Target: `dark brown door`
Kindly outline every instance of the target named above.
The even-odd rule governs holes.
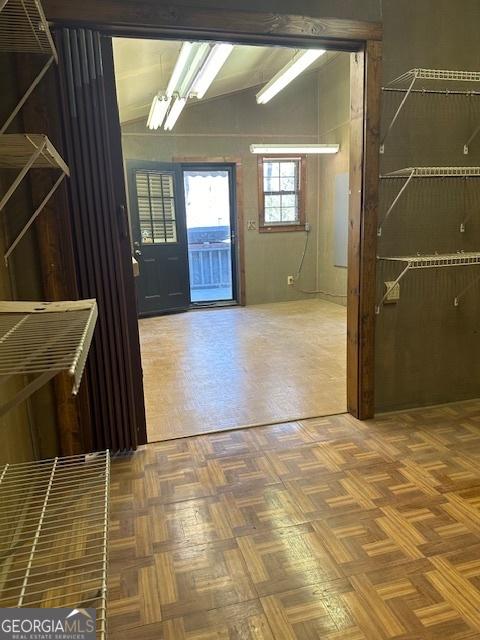
[[[128,166],[130,205],[134,250],[134,254],[139,264],[140,274],[137,280],[137,302],[139,315],[152,315],[189,309],[190,303],[190,295],[185,206],[181,171],[179,165],[155,162],[130,162]]]

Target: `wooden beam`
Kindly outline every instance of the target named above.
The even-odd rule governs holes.
[[[377,41],[368,41],[366,45],[365,60],[365,78],[364,99],[365,109],[363,161],[362,215],[361,236],[360,306],[359,325],[360,338],[359,379],[359,407],[358,418],[365,419],[373,417],[375,409],[374,386],[375,360],[375,304],[377,249],[377,230],[379,191],[379,162],[381,97],[382,43]]]
[[[48,21],[78,26],[83,25],[93,27],[113,33],[133,35],[140,31],[144,34],[153,33],[157,36],[178,37],[179,32],[199,37],[245,41],[255,41],[270,37],[272,42],[287,36],[291,40],[296,37],[300,41],[316,40],[317,47],[320,39],[324,39],[326,46],[340,43],[349,50],[356,47],[354,43],[369,40],[382,40],[382,27],[381,23],[327,17],[319,18],[277,13],[253,12],[163,4],[155,0],[81,0],[44,0],[43,5]]]
[[[371,418],[374,414],[375,291],[379,158],[381,42],[366,42],[365,50],[352,55],[351,66],[351,119],[350,142],[350,193],[349,216],[347,334],[347,404],[349,412],[361,419]]]

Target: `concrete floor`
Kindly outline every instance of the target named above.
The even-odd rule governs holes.
[[[302,301],[196,311],[139,320],[147,417],[147,433],[150,442],[248,426],[303,419],[346,411],[346,308],[321,300]]]

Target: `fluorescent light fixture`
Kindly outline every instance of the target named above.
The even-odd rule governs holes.
[[[168,131],[172,130],[189,97],[194,94],[199,98],[203,97],[233,49],[233,44],[214,44],[206,42],[184,42],[181,48],[166,90],[166,95],[159,94],[153,99],[146,126],[151,129],[157,129],[165,120],[164,129]]]
[[[196,78],[192,87],[192,93],[194,93],[198,99],[202,99],[213,81],[228,58],[234,47],[232,44],[223,43],[221,44],[215,44],[211,50],[205,63]]]
[[[153,100],[147,122],[147,127],[152,130],[158,129],[162,124],[172,100],[173,99],[166,96],[156,95]]]
[[[194,47],[194,44],[190,42],[184,42],[177,60],[166,90],[167,97],[172,97],[177,88],[186,69],[188,60]]]
[[[264,145],[260,144],[251,144],[250,149],[251,153],[268,155],[269,154],[334,154],[338,153],[340,146],[337,144],[268,144]]]
[[[260,91],[256,97],[257,104],[264,104],[268,102],[322,55],[325,53],[325,50],[309,49],[296,54],[291,61],[272,78]]]
[[[167,118],[165,122],[164,129],[167,131],[172,130],[176,122],[186,103],[187,98],[183,98],[177,97],[170,110],[168,114]]]
[[[212,46],[208,43],[195,43],[186,67],[180,81],[177,85],[176,91],[181,98],[188,98],[192,92],[192,87],[208,56]]]

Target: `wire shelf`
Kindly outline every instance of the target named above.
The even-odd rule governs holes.
[[[47,137],[41,134],[2,134],[0,138],[0,168],[9,169],[21,169],[6,192],[0,200],[0,211],[4,208],[28,172],[31,168],[54,169],[60,170],[60,175],[37,208],[33,213],[4,254],[6,264],[10,255],[48,202],[64,178],[69,175],[69,169],[65,162]]]
[[[58,57],[48,25],[41,4],[39,0],[0,0],[0,52],[13,52],[46,54],[50,56],[30,84],[26,91],[0,129],[0,135],[6,131],[35,88],[43,78],[53,62],[58,62]]]
[[[97,307],[95,299],[72,302],[41,303],[37,302],[0,302],[0,386],[16,375],[24,375],[29,382],[11,399],[0,405],[0,416],[27,398],[61,371],[66,371],[73,379],[73,395],[78,391],[90,346],[97,317]]]
[[[458,252],[450,254],[439,254],[391,257],[379,257],[380,260],[407,263],[410,269],[429,268],[457,266],[461,266],[476,265],[480,264],[480,252]]]
[[[381,236],[384,225],[410,184],[413,179],[420,178],[476,178],[480,177],[480,167],[469,166],[465,167],[409,167],[394,171],[380,176],[381,179],[405,179],[406,181],[400,189],[390,205],[377,229],[377,236]],[[463,222],[459,229],[464,232],[465,226]]]
[[[480,265],[480,252],[456,252],[458,253],[403,256],[395,256],[391,257],[379,256],[378,260],[397,263],[401,264],[404,268],[396,279],[390,283],[378,305],[376,305],[376,313],[379,314],[382,305],[409,270],[418,269],[437,268],[471,266]],[[460,300],[466,293],[480,278],[478,277],[459,293],[454,299],[454,306],[458,308]]]
[[[480,177],[480,167],[470,166],[464,167],[456,166],[454,167],[410,167],[390,172],[381,176],[382,179],[395,178],[408,178],[411,176],[414,178],[438,178],[451,177],[455,178],[466,177]]]
[[[417,81],[422,80],[432,82],[432,81],[443,82],[454,82],[461,83],[465,82],[472,83],[480,83],[480,72],[449,70],[418,68],[414,68],[397,77],[390,82],[386,87],[401,87],[410,84],[413,80]]]
[[[57,61],[57,55],[47,22],[40,2],[36,0],[0,0],[0,52],[19,52],[47,54],[53,56]]]
[[[0,607],[61,607],[83,609],[96,608],[97,639],[106,640],[107,546],[109,507],[110,454],[106,451],[88,456],[76,456],[22,464],[0,466]]]
[[[480,76],[480,72],[418,68],[414,68],[392,80],[383,90],[388,91],[396,91],[405,93],[388,126],[380,145],[380,153],[384,153],[386,141],[401,113],[404,108],[409,97],[412,93],[431,94],[451,94],[469,96],[480,96]],[[480,130],[479,126],[463,146],[464,154],[469,154],[469,146]],[[452,83],[462,84],[469,89],[458,86],[453,90],[444,86]],[[471,84],[479,83],[477,89],[472,89]]]

